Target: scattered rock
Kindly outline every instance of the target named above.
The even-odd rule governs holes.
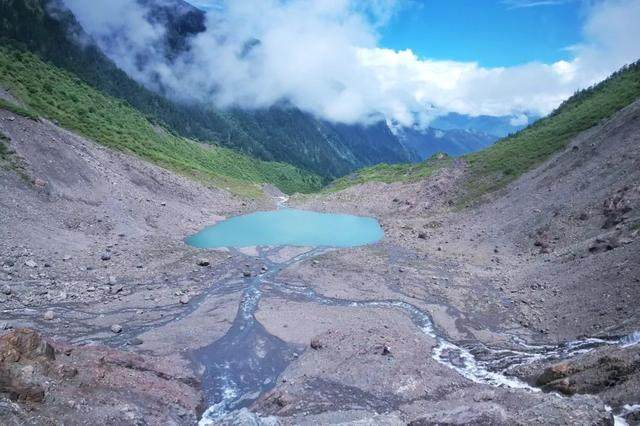
[[[106,252],[101,255],[101,260],[106,261],[112,260],[111,259],[111,254]]]
[[[247,278],[252,276],[252,275],[251,271],[244,271],[243,273],[243,277]]]
[[[2,287],[2,293],[5,295],[10,295],[12,294],[12,290],[10,286],[7,284]]]
[[[418,234],[418,238],[421,239],[425,240],[429,237],[428,236],[426,233],[422,232],[421,232]]]
[[[111,332],[117,334],[121,333],[123,329],[121,325],[117,324],[113,324],[110,328]]]
[[[616,192],[614,195],[606,199],[603,204],[603,213],[606,219],[602,227],[604,229],[609,229],[621,223],[627,218],[624,216],[632,210],[630,198],[630,194],[627,193],[630,188],[624,187]]]
[[[124,287],[120,284],[121,285],[115,285],[110,288],[110,294],[115,295],[123,291]]]
[[[391,354],[391,350],[389,346],[386,344],[385,343],[382,347],[381,355],[382,354],[384,356],[390,355]]]
[[[117,280],[115,276],[109,276],[108,280],[108,284],[111,286],[115,285],[117,282]]]
[[[190,301],[190,299],[188,295],[183,295],[179,300],[180,303],[184,305],[188,304]]]
[[[36,188],[40,188],[41,189],[47,186],[47,182],[39,178],[37,178],[33,180],[33,184]]]
[[[44,317],[45,320],[50,321],[54,319],[55,318],[55,314],[53,311],[49,310],[45,312]]]
[[[310,347],[315,350],[318,350],[323,348],[323,345],[321,341],[318,337],[316,337],[312,339],[310,343]]]
[[[37,268],[37,266],[38,266],[36,262],[32,260],[27,260],[24,262],[25,266],[32,268]]]
[[[205,267],[210,265],[210,262],[206,259],[201,259],[197,261],[198,266]]]

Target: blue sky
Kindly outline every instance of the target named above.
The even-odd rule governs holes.
[[[382,31],[381,45],[398,50],[409,48],[422,58],[463,61],[474,61],[485,67],[510,66],[535,61],[550,63],[570,56],[566,48],[581,42],[582,5],[580,1],[552,2],[508,2],[497,0],[454,0],[432,1],[423,0],[401,10]]]
[[[584,15],[583,10],[584,1],[578,0],[413,0],[405,2],[405,6],[400,8],[389,22],[380,29],[380,46],[397,50],[410,49],[421,58],[475,62],[484,67],[512,66],[536,61],[550,63],[571,57],[566,48],[580,43],[582,37],[581,28]],[[187,0],[203,10],[216,0]]]

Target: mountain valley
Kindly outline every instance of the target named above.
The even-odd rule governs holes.
[[[72,424],[279,425],[344,424],[423,425],[640,424],[640,147],[640,62],[631,63],[596,85],[577,92],[548,115],[523,126],[509,117],[447,115],[435,120],[430,128],[397,128],[382,121],[370,125],[334,123],[284,103],[263,110],[223,109],[178,101],[128,76],[96,45],[79,46],[69,35],[69,27],[89,38],[72,14],[52,15],[53,0],[0,0],[0,377],[0,425]],[[288,208],[376,219],[385,234],[377,243],[355,247],[252,246],[199,249],[186,244],[185,238],[234,216]],[[169,28],[165,51],[171,58],[189,49],[188,37],[204,30],[203,12],[183,2],[144,0],[156,20]]]

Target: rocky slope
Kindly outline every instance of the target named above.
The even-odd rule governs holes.
[[[379,218],[386,234],[379,244],[353,249],[270,248],[201,252],[183,245],[182,237],[225,216],[274,206],[270,199],[245,200],[221,190],[207,188],[124,154],[112,152],[46,121],[34,121],[0,110],[0,132],[5,135],[0,178],[0,335],[0,424],[85,423],[97,419],[112,423],[193,424],[207,406],[211,423],[221,424],[536,424],[612,424],[612,413],[627,413],[627,421],[635,422],[634,405],[640,401],[637,338],[617,339],[640,329],[640,245],[638,212],[640,208],[640,102],[636,102],[605,122],[571,140],[569,147],[476,207],[456,211],[450,204],[469,175],[463,159],[425,179],[411,183],[367,183],[336,193],[294,198],[291,204],[316,210],[365,214]]]

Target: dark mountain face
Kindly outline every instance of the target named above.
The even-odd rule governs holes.
[[[370,126],[335,124],[320,120],[289,105],[281,105],[257,111],[223,111],[200,104],[175,102],[142,86],[121,70],[91,42],[90,38],[71,13],[63,8],[60,0],[0,0],[0,39],[19,48],[32,51],[51,63],[76,75],[85,82],[107,94],[124,100],[143,113],[151,120],[183,136],[229,147],[265,160],[286,162],[314,172],[328,179],[345,175],[359,168],[382,163],[398,163],[419,161],[438,151],[459,155],[487,145],[494,140],[481,132],[447,131],[445,138],[430,128],[424,134],[407,128],[395,136],[383,121]],[[149,19],[167,27],[166,53],[169,59],[188,49],[190,37],[205,30],[206,18],[203,12],[181,0],[137,0],[149,8]]]
[[[188,41],[190,37],[206,30],[206,18],[205,13],[186,2],[179,0],[138,0],[139,3],[147,8],[150,12],[148,18],[150,22],[161,25],[167,29],[166,51],[171,59],[188,49]]]
[[[451,156],[459,156],[470,152],[477,151],[490,145],[499,139],[495,136],[480,132],[471,130],[465,130],[457,129],[444,131],[439,129],[429,128],[422,131],[414,129],[405,128],[398,132],[397,137],[408,147],[416,152],[420,160],[423,160],[430,157],[437,152],[443,152]]]
[[[174,102],[142,86],[124,73],[92,43],[86,43],[90,38],[70,12],[60,8],[60,0],[0,0],[0,39],[19,48],[32,51],[51,63],[76,75],[90,85],[107,94],[124,100],[143,113],[152,121],[163,125],[181,135],[205,142],[227,146],[266,160],[283,161],[317,173],[328,179],[344,175],[359,168],[379,163],[415,162],[416,156],[394,137],[384,125],[368,126],[335,126],[289,106],[277,107],[256,111],[220,111],[205,105]],[[203,12],[180,0],[138,0],[150,6],[150,18],[167,26],[168,57],[188,48],[188,38],[204,29],[205,19]],[[55,17],[49,13],[52,6],[56,6]]]
[[[505,137],[518,131],[524,128],[530,123],[537,120],[539,117],[532,115],[527,115],[528,123],[519,122],[510,116],[503,116],[497,117],[482,115],[474,117],[455,113],[450,113],[444,116],[436,118],[431,124],[434,128],[445,130],[458,130],[460,129],[471,130],[494,136],[498,138]]]

